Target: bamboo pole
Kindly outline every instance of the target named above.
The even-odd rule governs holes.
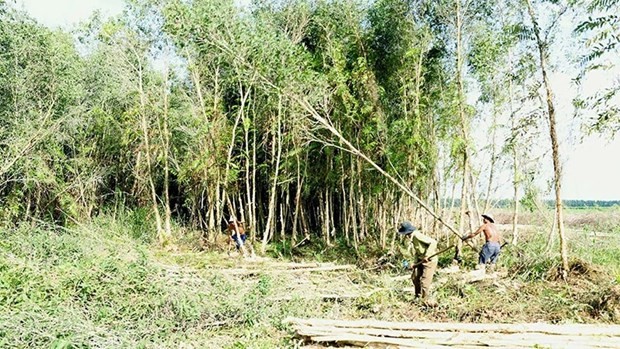
[[[269,79],[262,74],[249,62],[245,60],[241,62],[254,71],[255,74],[266,84],[282,94],[288,96],[295,101],[311,115],[313,119],[317,121],[340,140],[347,147],[349,152],[360,157],[375,168],[379,172],[407,194],[418,204],[439,222],[445,226],[460,239],[462,235],[457,230],[439,216],[420,199],[413,191],[389,174],[372,160],[359,150],[340,133],[326,118],[322,117],[308,101],[295,95],[286,92],[281,88],[276,85]],[[223,51],[236,56],[234,50],[224,41],[215,40],[214,43]],[[467,245],[476,250],[474,246],[472,246],[470,242],[466,241]]]
[[[347,147],[349,152],[361,158],[371,165],[384,176],[396,185],[414,200],[419,205],[438,221],[448,228],[449,230],[460,238],[461,234],[453,227],[439,216],[427,205],[410,189],[388,173],[371,159],[359,150],[351,143],[325,118],[320,115],[305,99],[301,99],[296,96],[292,96],[306,111],[310,113],[313,118],[334,135]],[[469,243],[467,244],[476,251],[476,249]]]
[[[594,325],[582,324],[564,324],[564,325],[541,323],[509,324],[503,323],[432,323],[410,322],[394,322],[375,320],[339,320],[287,318],[283,322],[295,325],[320,326],[335,328],[367,328],[397,330],[431,331],[444,332],[459,332],[482,333],[488,332],[509,334],[520,333],[559,335],[600,336],[615,337],[619,340],[618,344],[620,345],[620,325],[614,325],[598,324]]]

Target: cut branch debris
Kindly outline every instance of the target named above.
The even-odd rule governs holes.
[[[262,273],[296,273],[319,272],[343,270],[351,270],[357,267],[354,265],[337,265],[330,263],[321,264],[319,263],[308,263],[304,264],[294,263],[280,263],[278,264],[269,265],[270,269],[260,268],[245,268],[231,269],[227,270],[227,274],[238,275],[251,274],[259,272]]]

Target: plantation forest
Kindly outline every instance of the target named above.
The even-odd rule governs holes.
[[[620,128],[620,2],[612,0],[252,0],[125,0],[123,13],[109,17],[96,12],[87,20],[63,29],[47,27],[28,14],[15,0],[0,0],[0,348],[318,348],[348,345],[384,348],[401,347],[567,347],[547,334],[565,337],[580,347],[620,348],[620,197],[610,201],[563,197],[566,155],[570,147],[590,134],[614,139]],[[405,263],[412,258],[407,239],[396,231],[404,220],[437,241],[441,251],[432,291],[438,305],[426,306],[415,297]],[[475,272],[483,237],[463,242],[460,237],[476,230],[491,212],[504,242],[496,271],[479,277]],[[593,325],[602,332],[590,333],[588,327],[536,330],[522,327],[509,338],[476,337],[487,331],[472,326],[540,323],[552,325]],[[423,326],[414,329],[410,323],[464,325],[442,330],[468,334],[459,342]],[[245,226],[247,251],[235,248],[228,229],[233,221]],[[395,328],[406,334],[389,337]],[[393,321],[391,325],[363,321]]]

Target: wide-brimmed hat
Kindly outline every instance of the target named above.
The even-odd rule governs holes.
[[[485,218],[492,223],[494,223],[494,219],[493,219],[492,215],[488,214],[483,214],[481,215],[484,219]]]
[[[404,221],[406,222],[402,222],[398,230],[398,233],[404,235],[410,234],[411,233],[416,230],[415,226],[410,222],[408,221]]]

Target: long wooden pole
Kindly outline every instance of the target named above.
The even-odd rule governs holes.
[[[430,256],[426,257],[426,259],[430,259],[429,260],[434,257],[440,255],[449,250],[457,246],[455,245],[451,245],[435,253]],[[417,267],[418,266],[424,263],[424,261],[420,261],[412,265],[411,268]]]
[[[317,121],[324,127],[339,139],[341,143],[347,147],[349,152],[358,156],[367,162],[371,165],[384,176],[392,182],[404,192],[408,195],[427,212],[438,221],[448,228],[454,234],[461,238],[461,235],[453,226],[446,222],[418,197],[414,192],[399,181],[384,170],[371,159],[359,150],[351,143],[325,118],[320,115],[307,101],[296,96],[290,96],[298,103]],[[469,242],[469,246],[475,249]]]
[[[256,74],[264,83],[278,91],[284,95],[287,95],[302,106],[312,117],[334,135],[347,147],[349,152],[360,157],[371,165],[384,176],[407,194],[427,212],[438,221],[449,229],[450,231],[461,239],[461,234],[453,226],[446,222],[427,205],[410,189],[392,176],[384,170],[372,160],[359,150],[342,135],[326,118],[322,117],[308,101],[296,95],[291,94],[284,91],[262,74],[249,62],[242,60],[242,63],[254,70]],[[233,55],[237,55],[226,42],[215,40],[214,42],[222,50]],[[474,246],[469,242],[465,241],[472,249],[476,250]]]

